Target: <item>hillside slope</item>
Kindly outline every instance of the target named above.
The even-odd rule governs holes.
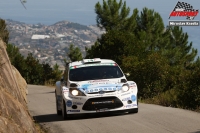
[[[27,104],[26,93],[27,95],[27,86],[26,82],[22,77],[18,71],[11,65],[9,58],[6,51],[6,45],[0,38],[0,104],[0,132],[3,133],[26,133],[24,132],[31,133],[35,133],[39,132],[37,131],[34,123],[33,120],[28,111]]]

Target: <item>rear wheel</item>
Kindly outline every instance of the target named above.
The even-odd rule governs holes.
[[[66,106],[65,101],[63,99],[62,106],[62,116],[64,120],[67,119]]]

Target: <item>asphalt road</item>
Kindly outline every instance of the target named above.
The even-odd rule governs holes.
[[[116,114],[104,115],[106,114],[87,116],[78,116],[67,120],[63,120],[61,116],[57,116],[56,112],[54,88],[50,87],[30,85],[28,85],[28,107],[31,114],[37,122],[38,122],[42,125],[49,130],[49,133],[200,133],[200,113],[198,113],[186,110],[168,107],[164,107],[155,105],[139,103],[139,112],[136,114]]]

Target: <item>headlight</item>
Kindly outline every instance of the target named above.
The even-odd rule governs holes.
[[[78,95],[78,91],[76,90],[72,90],[71,94],[72,92],[72,95],[77,96]]]
[[[76,88],[70,88],[70,91],[71,95],[76,96],[85,96],[85,94]]]
[[[129,86],[128,85],[124,85],[123,87],[122,85],[122,90],[124,91],[128,91],[129,90]]]

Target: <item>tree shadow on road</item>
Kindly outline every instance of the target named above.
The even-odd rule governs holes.
[[[200,128],[199,131],[189,132],[192,133],[200,133]]]
[[[62,121],[63,120],[61,116],[59,116],[56,114],[47,114],[43,115],[33,116],[33,118],[36,122],[40,123],[47,122]]]
[[[85,119],[96,119],[98,118],[113,117],[127,115],[131,115],[127,113],[114,113],[106,112],[108,113],[103,113],[87,114],[75,115],[71,115],[65,120],[63,120],[62,116],[58,116],[57,114],[49,114],[34,116],[33,117],[34,120],[39,123],[51,122],[60,121],[71,121]]]
[[[44,94],[51,93],[55,93],[55,91],[51,91],[47,92],[42,93]]]

